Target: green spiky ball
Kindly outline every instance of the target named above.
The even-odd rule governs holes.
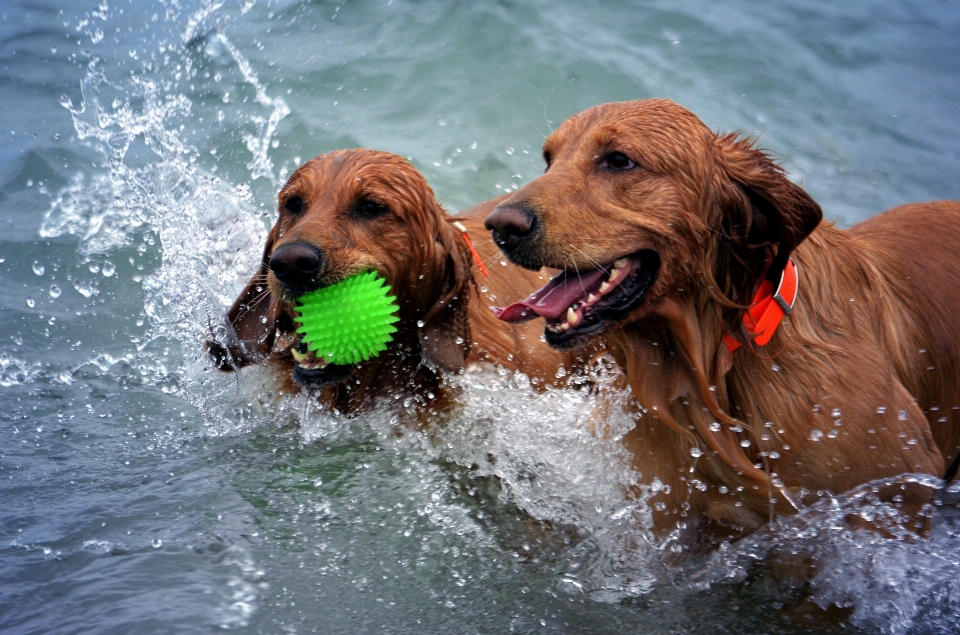
[[[384,351],[397,329],[394,325],[400,318],[395,314],[399,308],[395,297],[389,294],[390,289],[385,280],[373,270],[355,275],[336,284],[307,293],[299,298],[296,310],[300,326],[297,330],[308,344],[308,350],[314,351],[328,363],[337,364],[355,364],[369,359]]]

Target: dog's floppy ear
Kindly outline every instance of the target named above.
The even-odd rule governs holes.
[[[215,338],[204,344],[219,370],[235,370],[251,364],[261,362],[270,354],[275,334],[276,322],[281,313],[281,302],[267,289],[268,262],[277,233],[276,225],[268,235],[259,269],[246,285],[227,313],[226,322]]]
[[[439,298],[427,311],[423,319],[424,326],[417,329],[423,355],[428,363],[438,368],[453,372],[463,369],[470,346],[470,328],[468,315],[469,287],[472,282],[469,253],[456,232],[446,219],[446,213],[438,207],[439,225],[436,240],[443,278],[443,287]]]
[[[755,148],[750,139],[742,139],[736,133],[714,138],[715,156],[718,168],[714,182],[718,230],[721,238],[715,252],[715,273],[717,285],[729,301],[741,305],[749,302],[758,282],[765,272],[772,278],[778,277],[793,250],[815,229],[822,219],[821,207],[800,187],[788,180],[783,169],[772,161],[768,154]]]

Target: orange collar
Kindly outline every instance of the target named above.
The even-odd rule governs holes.
[[[791,257],[785,266],[775,293],[772,281],[765,279],[757,291],[750,307],[744,314],[743,321],[749,336],[758,347],[768,343],[785,316],[791,313],[798,294],[799,278],[796,265]],[[723,341],[729,351],[733,352],[743,345],[733,337],[729,334],[724,334]]]
[[[466,227],[460,221],[454,221],[453,224],[456,229],[460,231],[472,255],[475,262],[482,273],[485,277],[489,277],[489,274],[479,254],[473,244],[468,234]]]

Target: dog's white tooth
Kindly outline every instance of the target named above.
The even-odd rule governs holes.
[[[567,310],[566,320],[571,326],[575,325],[579,320],[579,316],[572,307]]]
[[[299,363],[306,359],[306,358],[309,353],[301,353],[296,350],[296,348],[291,348],[290,350],[291,354],[295,360]]]
[[[620,274],[620,270],[616,268],[615,268],[610,271],[608,278],[608,282],[612,282],[618,278]]]
[[[587,298],[587,302],[588,304],[592,304],[597,300],[597,296],[594,294],[589,294]]]
[[[626,266],[628,262],[627,258],[622,258],[617,260],[613,263],[613,265],[614,269],[618,269],[622,268]]]
[[[601,294],[605,293],[611,289],[613,287],[608,282],[604,282],[600,285],[599,291]]]

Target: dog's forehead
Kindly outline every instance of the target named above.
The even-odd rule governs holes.
[[[712,133],[693,113],[668,100],[658,99],[605,104],[588,109],[566,120],[545,142],[543,151],[557,157],[563,154],[578,151],[596,152],[613,150],[658,153],[666,151],[672,154],[688,150],[699,154]]]
[[[288,193],[295,191],[301,195],[317,194],[352,197],[373,191],[385,194],[393,188],[406,187],[416,184],[423,179],[405,158],[385,152],[369,150],[346,150],[320,155],[300,166],[291,176],[280,192],[281,198]]]

